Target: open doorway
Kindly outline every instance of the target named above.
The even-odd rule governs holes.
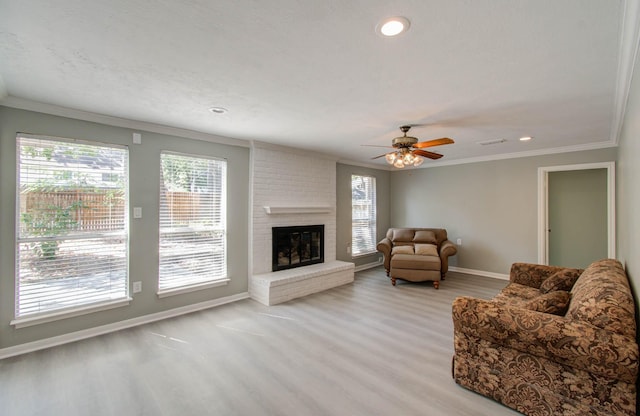
[[[598,163],[545,167],[539,167],[538,172],[538,260],[539,264],[554,264],[570,267],[586,267],[586,263],[600,258],[590,258],[596,256],[615,258],[615,161]],[[597,237],[605,241],[606,247],[599,246],[592,241]],[[592,186],[585,185],[585,180],[592,181]],[[592,233],[604,234],[598,237]]]

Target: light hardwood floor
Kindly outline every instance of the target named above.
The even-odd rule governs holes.
[[[400,281],[393,288],[381,267],[357,273],[354,283],[279,305],[269,307],[247,300],[42,351],[0,361],[0,415],[9,415],[404,415],[514,415],[519,414],[495,402],[460,387],[451,378],[452,337],[451,304],[456,296],[465,295],[490,298],[506,285],[505,281],[450,272],[438,291],[429,283],[413,284]]]

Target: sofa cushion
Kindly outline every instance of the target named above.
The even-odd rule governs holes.
[[[412,241],[414,237],[414,230],[410,229],[394,229],[393,231],[393,235],[392,240],[394,243],[397,242],[412,242]]]
[[[566,316],[572,319],[587,322],[597,327],[615,332],[635,339],[636,332],[635,311],[634,302],[626,274],[619,261],[612,259],[606,259],[591,264],[577,280],[572,289],[572,298]]]
[[[438,256],[438,252],[437,247],[435,244],[415,244],[414,248],[415,250],[415,254],[419,255],[423,255]]]
[[[413,255],[414,253],[414,247],[410,245],[403,245],[399,246],[394,246],[391,253],[392,255],[401,254],[409,254]]]
[[[511,282],[498,293],[492,300],[496,302],[507,305],[519,307],[525,307],[524,305],[530,300],[540,296],[540,292],[538,288],[534,288],[529,286],[517,283]]]
[[[440,270],[441,266],[441,261],[439,257],[435,256],[430,256],[407,254],[398,254],[391,257],[391,268],[404,269],[431,270]]]
[[[549,292],[556,291],[570,291],[576,281],[580,275],[580,271],[577,269],[563,269],[553,274],[547,278],[541,283],[540,288],[540,292],[544,294]]]
[[[541,295],[530,300],[524,304],[525,309],[558,315],[564,315],[567,310],[571,296],[570,292],[563,290],[556,290]]]
[[[414,244],[415,243],[419,243],[436,244],[438,243],[435,233],[433,231],[423,230],[419,230],[415,232],[413,239]]]

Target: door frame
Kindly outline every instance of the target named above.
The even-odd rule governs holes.
[[[615,258],[616,254],[616,236],[615,227],[616,223],[615,208],[615,161],[605,162],[569,165],[542,167],[538,168],[538,264],[548,265],[549,257],[549,238],[548,231],[549,227],[548,208],[548,172],[598,169],[607,169],[607,222],[608,244],[608,258]]]

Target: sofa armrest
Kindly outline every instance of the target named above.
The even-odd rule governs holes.
[[[388,275],[390,268],[390,263],[392,247],[392,243],[390,239],[386,237],[379,242],[378,242],[376,247],[378,251],[383,253],[384,257],[384,266]]]
[[[543,281],[556,272],[566,269],[563,267],[552,266],[529,263],[513,263],[510,272],[510,281],[516,283],[536,288],[540,288]]]
[[[446,240],[442,242],[440,247],[441,269],[441,273],[444,275],[448,270],[448,257],[455,255],[457,252],[457,247],[451,240]]]
[[[469,297],[457,297],[453,303],[453,313],[454,333],[486,340],[490,342],[528,354],[545,358],[561,364],[612,379],[616,379],[635,384],[638,373],[638,364],[639,356],[638,345],[635,339],[596,327],[588,323],[569,319],[564,317],[501,304],[490,301]]]

